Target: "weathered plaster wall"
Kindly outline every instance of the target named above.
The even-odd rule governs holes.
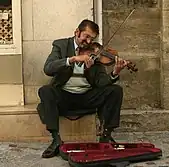
[[[49,78],[44,75],[43,70],[44,61],[45,61],[51,50],[52,46],[52,41],[58,38],[73,36],[74,31],[81,20],[86,18],[93,19],[93,1],[89,0],[82,1],[80,0],[64,0],[60,1],[52,0],[48,1],[44,0],[23,0],[22,3],[22,17],[23,39],[23,62],[25,93],[25,100],[26,104],[29,103],[35,103],[38,101],[37,94],[37,89],[42,85],[48,82]]]
[[[116,1],[107,0],[103,0],[103,38],[105,43],[116,29],[119,25],[128,15],[135,6],[136,10],[135,11],[114,37],[109,46],[113,47],[113,48],[118,50],[119,54],[122,58],[128,59],[134,62],[139,69],[138,73],[130,74],[126,69],[122,72],[120,84],[124,87],[124,97],[123,108],[137,108],[146,109],[157,108],[161,106],[160,95],[160,47],[161,15],[161,10],[160,5],[155,3],[151,3],[145,0],[142,5],[139,1],[134,5],[134,1],[114,0]]]
[[[22,105],[24,104],[23,97],[23,89],[22,70],[22,56],[21,54],[18,54],[14,55],[0,55],[0,95],[0,106],[15,106]]]
[[[12,6],[9,2],[7,2],[8,6],[3,6],[4,2],[0,1],[0,11],[1,15],[0,20],[0,70],[0,107],[11,106],[17,106],[24,105],[23,90],[22,63],[21,30],[21,19],[20,11],[21,13],[20,6],[20,0],[16,0],[12,2]],[[16,18],[17,15],[17,20]]]

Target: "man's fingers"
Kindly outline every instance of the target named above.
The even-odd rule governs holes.
[[[76,61],[79,62],[77,61],[81,62],[84,62],[90,59],[90,56],[88,55],[80,55],[76,56]]]
[[[114,67],[114,71],[117,73],[120,73],[121,70],[125,68],[123,67],[126,67],[129,62],[125,60],[123,60],[123,59],[116,56],[115,58],[116,62]]]
[[[87,60],[84,61],[84,62],[87,67],[88,65]]]
[[[90,65],[88,60],[85,60],[85,64],[88,69]]]
[[[118,58],[119,57],[115,56],[115,62],[118,63]]]
[[[128,63],[125,59],[123,63],[124,65],[125,67]]]
[[[125,60],[123,60],[123,59],[116,56],[115,59],[117,67],[118,66],[125,66],[129,63]]]
[[[91,58],[90,60],[86,60],[85,63],[86,67],[89,68],[94,64],[94,62]]]

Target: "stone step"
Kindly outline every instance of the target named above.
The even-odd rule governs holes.
[[[0,133],[0,140],[3,141],[47,141],[51,139],[48,132],[47,133],[45,126],[41,122],[37,113],[36,109],[36,105],[25,105],[27,106],[15,107],[0,107],[0,126],[2,127]],[[118,133],[131,132],[166,131],[169,129],[169,110],[153,110],[149,111],[127,110],[122,110],[121,115],[121,122],[120,128],[117,128],[116,131]],[[64,137],[64,141],[94,141],[96,138],[96,131],[95,127],[96,123],[95,115],[87,116],[82,118],[77,121],[71,121],[65,118],[60,118],[60,122],[61,135],[63,139]]]
[[[120,128],[117,129],[118,132],[140,132],[157,131],[168,131],[169,129],[169,110],[122,110],[121,115]]]
[[[50,135],[46,129],[46,128],[41,122],[37,113],[36,109],[36,105],[26,105],[28,106],[12,107],[0,107],[0,126],[2,127],[0,133],[0,141],[29,141],[36,140],[34,141],[41,140],[46,141],[51,140]],[[75,121],[72,121],[66,118],[62,117],[60,119],[60,131],[63,141],[96,141],[96,119],[95,114],[89,116],[85,116]]]

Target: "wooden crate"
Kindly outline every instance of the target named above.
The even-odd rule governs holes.
[[[63,117],[60,118],[60,133],[61,137],[64,142],[77,142],[96,141],[96,114],[91,114],[93,115],[87,115],[83,117],[78,119],[79,120],[73,120],[73,121]]]

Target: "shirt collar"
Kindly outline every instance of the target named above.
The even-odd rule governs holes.
[[[74,45],[75,51],[78,47],[78,46],[75,40],[75,37],[74,40]]]

